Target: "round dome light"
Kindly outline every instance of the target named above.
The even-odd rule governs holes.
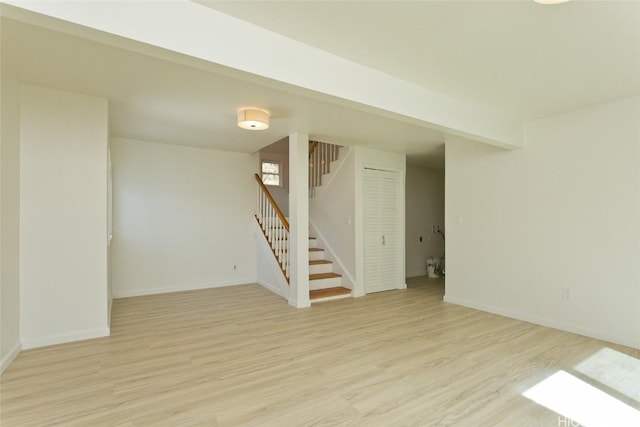
[[[238,119],[237,123],[240,128],[251,130],[263,130],[268,129],[269,125],[269,121],[270,115],[268,111],[259,109],[251,108],[246,108],[238,111]]]

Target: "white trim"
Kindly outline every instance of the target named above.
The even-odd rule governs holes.
[[[308,308],[312,305],[311,304],[310,300],[305,300],[301,302],[292,297],[291,296],[288,300],[288,304],[293,307],[298,308]]]
[[[477,303],[473,301],[453,296],[444,295],[443,301],[491,313],[496,314],[523,321],[568,332],[635,348],[640,350],[640,338],[635,342],[626,338],[621,337],[595,330],[587,329],[563,322],[558,322],[520,312],[510,310],[499,307]]]
[[[65,343],[97,338],[105,337],[110,335],[110,328],[104,328],[100,329],[90,330],[73,333],[63,334],[29,340],[22,340],[22,349],[24,350],[41,347]]]
[[[0,375],[4,372],[20,353],[22,349],[20,342],[19,342],[15,344],[15,345],[7,355],[4,356],[0,362]]]
[[[277,286],[262,280],[258,280],[257,283],[270,291],[283,298],[286,299],[286,297],[282,292],[279,286]]]
[[[233,286],[250,284],[256,282],[248,281],[240,281],[238,282],[226,282],[210,284],[206,284],[194,285],[186,287],[177,286],[161,288],[124,291],[118,291],[114,292],[114,299],[150,295],[169,293],[197,290]]]

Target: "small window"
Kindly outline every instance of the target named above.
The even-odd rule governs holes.
[[[281,167],[280,162],[272,161],[262,161],[261,164],[262,180],[265,185],[276,186],[281,186]]]

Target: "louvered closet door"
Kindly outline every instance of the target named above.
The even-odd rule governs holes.
[[[365,168],[363,179],[363,203],[364,217],[363,221],[364,233],[364,256],[365,290],[368,293],[394,289],[398,288],[398,274],[399,252],[398,223],[397,219],[398,211],[398,176],[396,172]]]

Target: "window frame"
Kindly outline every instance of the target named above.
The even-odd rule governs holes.
[[[283,175],[282,170],[283,162],[278,160],[261,159],[261,171],[260,169],[261,175],[261,180],[265,186],[276,187],[283,187]],[[265,172],[263,169],[263,166],[265,163],[278,165],[278,173]],[[269,184],[265,182],[265,174],[278,177],[278,184]]]

